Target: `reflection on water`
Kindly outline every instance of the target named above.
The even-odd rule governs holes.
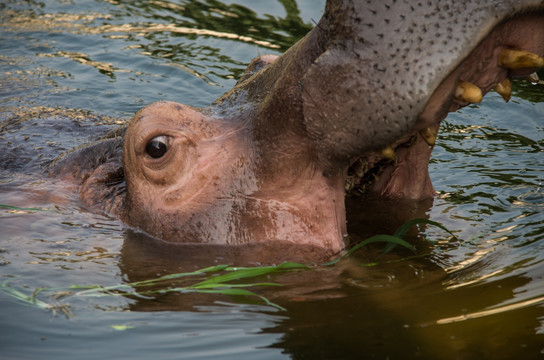
[[[252,289],[288,310],[279,311],[254,298],[201,294],[159,293],[149,298],[110,296],[97,298],[78,296],[71,285],[116,285],[224,263],[255,266],[264,260],[278,263],[300,255],[292,249],[179,246],[162,243],[126,229],[119,221],[85,211],[67,188],[38,175],[42,166],[60,153],[100,137],[146,104],[163,98],[198,106],[208,104],[231,87],[251,58],[260,54],[282,52],[309,29],[325,4],[311,1],[238,1],[232,4],[213,1],[26,1],[5,1],[0,6],[0,152],[0,281],[28,295],[41,287],[60,289],[56,297],[37,297],[54,305],[70,305],[71,318],[24,305],[0,293],[0,347],[5,358],[43,358],[45,348],[52,357],[88,359],[122,357],[231,359],[327,358],[536,358],[544,356],[544,250],[544,201],[542,153],[544,146],[544,87],[517,80],[512,100],[507,104],[495,93],[488,94],[482,104],[450,115],[443,125],[429,170],[439,197],[430,202],[383,202],[350,200],[350,230],[355,241],[376,233],[390,233],[406,219],[425,216],[443,224],[456,234],[457,240],[431,225],[412,230],[410,240],[418,250],[397,249],[383,256],[381,246],[373,246],[334,267],[272,275],[261,281],[280,283],[284,286]]]
[[[309,1],[306,10],[308,18],[301,20],[299,6],[295,1],[281,1],[277,14],[269,14],[270,5],[255,4],[266,9],[260,14],[248,7],[236,4],[225,4],[215,1],[187,1],[178,3],[169,1],[57,2],[24,2],[8,1],[0,12],[4,41],[0,46],[4,60],[13,64],[2,76],[10,76],[15,84],[9,84],[9,88],[28,85],[25,74],[31,69],[33,82],[46,82],[48,86],[40,88],[39,97],[26,93],[24,102],[47,106],[57,105],[72,108],[82,108],[119,115],[131,115],[147,103],[164,99],[181,101],[190,105],[205,106],[232,87],[252,58],[263,53],[280,54],[312,28],[311,19],[318,19],[323,5],[317,8]],[[89,69],[94,68],[109,79],[102,79]],[[21,41],[28,45],[24,47],[10,46]],[[12,103],[16,98],[11,97],[2,101]]]

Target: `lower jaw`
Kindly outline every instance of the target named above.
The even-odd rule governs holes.
[[[416,131],[405,136],[383,151],[370,154],[357,160],[348,171],[348,178],[346,182],[346,192],[348,196],[367,195],[375,195],[383,198],[419,200],[433,198],[436,193],[433,187],[428,171],[428,166],[434,143],[430,143],[421,132]],[[432,131],[435,138],[439,124]]]
[[[408,147],[402,146],[397,147],[395,154],[395,159],[390,162],[382,171],[382,176],[378,177],[372,185],[370,190],[382,197],[391,198],[399,198],[420,200],[434,197],[436,193],[433,187],[428,171],[428,165],[433,148],[429,145],[417,133],[415,143]]]

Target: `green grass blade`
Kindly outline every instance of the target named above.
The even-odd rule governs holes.
[[[4,204],[0,204],[0,208],[4,208],[4,209],[20,211],[31,212],[53,212],[58,213],[58,211],[56,210],[40,208],[28,208],[15,206]]]
[[[285,262],[275,266],[261,267],[228,267],[224,270],[229,271],[235,271],[247,269],[266,268],[273,268],[276,270],[289,270],[308,269],[309,267],[310,266],[304,264],[292,262]]]
[[[168,280],[173,280],[185,277],[200,275],[207,273],[220,271],[228,268],[228,265],[218,265],[186,273],[178,273],[165,275],[158,278],[116,285],[105,287],[98,285],[81,286],[79,285],[72,285],[69,289],[86,289],[77,293],[78,296],[100,297],[102,296],[123,295],[114,292],[118,291],[131,294],[137,296],[139,293],[133,289],[140,287],[157,285],[161,282]]]
[[[210,293],[227,295],[246,296],[258,296],[257,294],[249,290],[245,289],[232,289],[228,288],[230,289],[196,289],[192,290],[193,292],[204,293]]]
[[[394,236],[398,237],[403,238],[411,227],[420,224],[425,224],[432,225],[441,229],[445,231],[451,235],[455,239],[457,239],[455,235],[451,231],[441,224],[437,222],[430,220],[426,219],[416,218],[406,222],[402,225],[395,231]],[[384,250],[383,254],[387,254],[397,246],[392,243],[387,245],[387,246]]]
[[[286,309],[279,305],[272,302],[265,297],[257,294],[251,291],[243,289],[212,289],[208,290],[197,290],[197,292],[202,293],[213,293],[225,295],[236,296],[249,296],[258,297],[268,305],[276,308],[282,311],[286,311]]]
[[[275,283],[262,283],[240,284],[218,283],[212,283],[208,284],[197,284],[190,286],[186,287],[189,289],[203,289],[226,288],[242,288],[246,287],[265,286],[282,286],[281,284]]]
[[[44,309],[48,309],[53,306],[38,299],[32,295],[27,295],[18,290],[8,286],[3,282],[0,286],[0,292],[1,292],[21,302],[38,307]]]
[[[115,293],[115,291],[122,292],[129,292],[133,290],[133,287],[128,284],[119,284],[115,285],[106,287],[100,286],[102,285],[89,286],[87,290],[84,290],[76,293],[77,296],[98,296],[104,296],[100,294],[109,295],[119,295]],[[71,289],[77,289],[82,287],[76,285],[69,288]]]
[[[384,255],[388,253],[394,249],[397,245],[398,244],[392,243],[388,243],[383,251],[381,255]]]
[[[160,282],[167,280],[171,280],[178,279],[184,277],[188,277],[206,274],[207,273],[216,272],[224,270],[228,268],[228,265],[218,265],[206,268],[197,270],[192,272],[184,273],[178,273],[165,275],[158,278],[125,284],[126,285],[133,287],[154,285]]]
[[[388,243],[383,251],[383,255],[389,252],[399,245],[403,246],[415,252],[415,247],[402,239],[411,227],[418,224],[426,224],[435,226],[445,231],[457,240],[455,235],[448,229],[440,223],[431,220],[418,218],[407,221],[398,228],[393,235],[382,234],[373,236],[359,243],[353,247],[347,252],[338,258],[322,265],[327,266],[332,266],[345,257],[350,255],[358,249],[371,243],[380,242]]]
[[[242,268],[230,268],[231,272],[221,275],[215,276],[193,285],[195,287],[212,284],[222,283],[265,275],[282,270],[287,270],[300,269],[307,268],[307,266],[301,264],[293,263],[284,263],[277,266],[272,266],[249,268],[244,267]]]
[[[395,231],[394,236],[400,237],[400,238],[404,237],[410,228],[415,225],[420,224],[425,224],[432,225],[439,228],[443,230],[449,234],[456,239],[456,237],[451,231],[441,224],[432,220],[416,218],[417,219],[413,219],[406,222],[402,225]]]
[[[384,234],[379,235],[375,235],[357,244],[344,254],[336,259],[322,265],[329,266],[336,264],[339,261],[345,257],[350,255],[362,247],[367,245],[371,243],[375,243],[382,242],[390,244],[399,245],[403,246],[415,252],[415,248],[410,244],[404,240],[397,236]]]

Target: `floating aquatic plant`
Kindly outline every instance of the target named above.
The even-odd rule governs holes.
[[[69,305],[61,305],[49,303],[38,299],[37,295],[41,293],[48,293],[50,298],[55,301],[61,297],[70,296],[92,297],[121,296],[151,299],[156,295],[168,293],[200,293],[219,294],[233,296],[248,296],[258,298],[268,305],[281,310],[286,310],[279,305],[272,302],[267,298],[248,289],[253,287],[268,286],[281,286],[281,284],[270,282],[241,283],[240,281],[288,271],[315,269],[320,266],[311,266],[292,262],[286,262],[276,266],[250,267],[233,267],[226,265],[218,265],[197,270],[192,272],[169,274],[153,279],[120,284],[111,286],[93,285],[73,285],[63,289],[43,288],[38,288],[28,295],[6,283],[0,284],[0,292],[4,293],[21,302],[46,310],[59,311],[69,316]],[[386,243],[384,254],[399,245],[415,251],[414,246],[402,239],[412,226],[423,224],[433,225],[447,232],[455,238],[455,235],[441,224],[430,220],[422,219],[414,219],[405,223],[398,228],[393,235],[375,235],[357,244],[340,257],[321,266],[332,266],[362,247],[372,243]]]
[[[38,299],[37,294],[45,288],[39,288],[35,290],[29,295],[25,294],[21,291],[17,289],[12,287],[5,283],[0,283],[0,292],[12,297],[18,301],[23,303],[29,305],[45,310],[51,311],[56,314],[56,312],[60,312],[66,315],[66,316],[70,316],[69,305],[63,304],[49,303]]]
[[[281,284],[268,282],[244,283],[233,283],[237,281],[280,272],[308,269],[310,267],[297,263],[287,262],[276,266],[254,267],[231,267],[227,265],[219,265],[185,273],[170,274],[153,279],[104,287],[100,285],[89,285],[85,286],[75,285],[63,289],[43,288],[36,289],[32,294],[26,294],[6,283],[0,284],[0,291],[23,303],[47,310],[60,311],[69,316],[68,305],[56,305],[38,299],[37,294],[42,293],[49,293],[50,297],[56,299],[66,296],[99,297],[108,296],[132,296],[140,298],[151,298],[155,295],[170,293],[210,293],[237,296],[250,296],[260,298],[264,303],[281,310],[286,309],[270,301],[265,297],[247,289],[251,287],[266,286],[281,286]],[[172,287],[172,282],[181,281],[186,282],[198,276],[205,276],[198,278],[195,283]]]
[[[232,267],[225,265],[218,265],[199,270],[192,272],[171,274],[148,280],[116,285],[107,287],[97,286],[72,286],[71,289],[87,289],[74,294],[78,296],[90,296],[95,297],[116,295],[142,297],[147,298],[156,294],[173,293],[210,293],[239,296],[252,296],[257,297],[269,305],[284,310],[281,306],[271,302],[267,298],[257,294],[247,288],[259,286],[281,286],[281,284],[268,282],[246,283],[233,283],[233,281],[257,277],[273,273],[288,271],[308,269],[308,266],[302,264],[290,262],[286,262],[276,266],[254,267]],[[207,275],[204,279],[195,283],[183,286],[169,287],[160,287],[167,282],[170,286],[172,281],[186,280],[199,275]],[[159,289],[146,290],[144,287],[159,286]],[[217,274],[220,272],[225,272],[222,274]]]
[[[397,246],[400,245],[409,249],[415,251],[414,246],[402,239],[404,238],[411,227],[421,224],[433,225],[445,231],[454,238],[456,238],[453,233],[440,223],[426,219],[413,219],[406,222],[397,229],[393,235],[381,234],[372,236],[357,244],[341,256],[325,264],[327,266],[333,265],[342,259],[350,255],[362,247],[372,243],[385,243],[387,244],[383,252],[384,255],[389,252]]]
[[[10,205],[4,204],[0,204],[0,208],[7,209],[14,212],[24,213],[41,212],[58,212],[58,211],[50,209],[44,208],[33,208],[21,207]]]

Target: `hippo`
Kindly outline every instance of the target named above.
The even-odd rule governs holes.
[[[207,107],[197,108],[173,102],[162,101],[148,105],[136,113],[128,125],[117,129],[98,141],[63,154],[48,166],[48,175],[74,185],[82,201],[90,210],[117,217],[129,226],[166,242],[237,245],[275,242],[315,247],[328,256],[342,252],[347,246],[345,195],[364,193],[386,199],[427,199],[436,196],[427,169],[441,122],[449,112],[480,101],[492,88],[508,100],[511,92],[510,78],[530,76],[544,64],[544,1],[489,1],[366,1],[328,0],[322,17],[313,29],[281,56],[265,55],[255,58],[233,88]]]

